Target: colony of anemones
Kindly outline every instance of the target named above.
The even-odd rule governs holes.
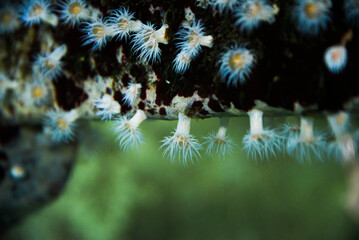
[[[177,29],[171,29],[165,18],[160,26],[149,22],[143,23],[129,7],[122,6],[109,12],[107,16],[96,10],[86,0],[61,0],[56,7],[49,0],[28,0],[23,3],[18,15],[16,8],[12,6],[0,11],[0,34],[10,34],[20,28],[20,21],[29,28],[43,23],[50,27],[56,27],[60,22],[68,27],[77,28],[83,32],[83,45],[89,45],[92,52],[103,50],[110,41],[118,41],[131,47],[131,53],[137,56],[138,64],[160,64],[163,44],[173,44],[173,71],[183,75],[195,60],[201,57],[202,48],[212,48],[216,43],[216,37],[201,19],[195,17],[184,19]],[[243,149],[253,159],[264,159],[285,152],[296,157],[301,161],[309,161],[314,157],[322,159],[327,150],[338,159],[351,160],[356,154],[355,137],[351,134],[348,113],[342,112],[328,115],[328,121],[333,133],[330,138],[314,128],[314,119],[307,116],[300,116],[300,125],[285,124],[277,130],[264,127],[262,110],[254,108],[248,111],[250,129],[242,139]],[[143,141],[143,135],[139,127],[141,123],[152,115],[138,107],[141,91],[147,87],[140,82],[132,81],[121,86],[122,100],[115,99],[111,94],[104,94],[93,100],[92,104],[96,111],[96,115],[103,120],[114,120],[113,131],[121,149],[139,148]],[[210,155],[214,153],[224,158],[235,150],[235,144],[228,134],[228,127],[229,118],[222,118],[217,132],[209,133],[203,145],[190,132],[191,117],[186,115],[184,111],[178,111],[178,125],[172,135],[162,140],[163,155],[168,157],[172,160],[177,159],[186,164],[200,158],[200,152],[206,145],[206,152]],[[55,45],[37,54],[34,58],[32,68],[35,81],[26,83],[23,88],[24,105],[41,107],[51,95],[51,82],[61,81],[61,76],[66,75],[64,68],[64,59],[68,53],[67,44]],[[219,13],[220,17],[231,17],[239,35],[253,35],[264,26],[273,24],[280,9],[276,4],[266,0],[212,0],[208,3],[215,15]],[[226,84],[228,88],[238,88],[250,81],[260,56],[257,56],[255,46],[235,39],[232,44],[224,43],[216,47],[222,51],[216,57],[219,79]],[[332,0],[296,0],[293,4],[292,18],[299,33],[306,37],[315,37],[330,27]],[[65,111],[54,106],[52,110],[48,110],[45,116],[45,124],[53,140],[66,142],[74,138],[74,130],[79,114],[76,110]],[[322,60],[330,74],[339,74],[345,70],[349,58],[346,45],[353,38],[347,37],[340,42],[325,46]],[[359,5],[353,0],[347,0],[344,5],[346,19],[354,26],[359,22]],[[18,86],[4,73],[0,73],[0,103],[10,91],[18,90]],[[121,103],[132,109],[127,116],[122,115]],[[168,34],[169,30],[173,33],[173,38]]]

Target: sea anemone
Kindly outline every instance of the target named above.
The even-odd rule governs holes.
[[[332,5],[331,0],[297,0],[296,5],[294,11],[294,17],[296,20],[299,31],[305,34],[310,35],[316,35],[321,30],[326,29],[327,25],[330,20],[330,8]]]
[[[236,5],[238,4],[239,0],[210,0],[210,3],[208,3],[212,6],[213,10],[216,9],[217,9],[220,14],[227,13],[235,8]]]
[[[91,22],[86,22],[83,30],[86,34],[83,38],[84,42],[83,45],[93,44],[91,51],[99,50],[103,48],[105,45],[108,39],[113,33],[113,28],[108,25],[107,21],[106,21],[101,18],[95,20]]]
[[[249,156],[257,160],[257,157],[262,158],[268,158],[270,154],[276,155],[276,151],[281,150],[282,144],[281,137],[274,130],[264,129],[263,126],[263,112],[256,109],[249,111],[248,113],[250,120],[250,131],[244,136],[243,141],[243,149],[247,151]]]
[[[137,98],[138,99],[140,92],[141,88],[141,84],[137,83],[130,82],[125,91],[124,90],[124,95],[123,99],[125,103],[126,104],[133,107],[136,103]]]
[[[228,86],[232,85],[233,86],[237,86],[239,82],[241,84],[245,83],[249,76],[252,70],[255,60],[254,54],[243,45],[238,47],[239,45],[235,44],[229,48],[227,48],[225,52],[221,54],[219,62],[220,64],[220,68],[219,72],[221,76],[222,81],[226,82]]]
[[[348,57],[347,51],[345,46],[341,45],[335,45],[337,46],[332,46],[326,49],[325,53],[324,54],[324,61],[327,67],[330,72],[338,74],[346,65]]]
[[[217,134],[213,133],[210,133],[209,136],[205,137],[206,141],[204,144],[208,144],[207,148],[206,153],[210,155],[214,152],[218,155],[221,155],[224,159],[226,154],[231,154],[233,151],[234,141],[227,135],[226,134],[228,129],[229,119],[230,118],[220,118],[220,126],[218,131]]]
[[[29,1],[25,1],[25,2],[20,11],[21,11],[21,18],[23,22],[27,25],[37,24],[41,21],[47,22],[53,26],[56,26],[58,22],[58,18],[55,14],[51,13],[50,4],[51,3],[47,0],[27,0]]]
[[[68,112],[66,112],[62,110],[56,109],[58,110],[52,110],[47,112],[46,115],[45,124],[50,127],[50,128],[52,135],[52,139],[55,141],[59,142],[61,141],[66,142],[73,139],[74,133],[73,134],[73,129],[75,125],[76,120],[79,116],[76,110],[72,110]]]
[[[314,154],[319,160],[323,160],[322,159],[326,145],[325,138],[323,135],[314,132],[314,126],[313,119],[306,117],[301,117],[300,133],[295,135],[288,138],[287,143],[287,152],[292,155],[296,155],[299,161],[302,162],[305,160],[311,161],[311,154]]]
[[[115,101],[111,95],[107,94],[105,94],[100,98],[94,101],[94,106],[98,109],[100,110],[96,112],[97,117],[98,116],[102,116],[101,120],[111,120],[113,116],[114,115],[119,114],[121,110],[121,108],[120,104],[116,101]]]
[[[59,47],[55,49],[50,53],[45,53],[45,55],[44,56],[38,55],[35,62],[35,66],[39,67],[41,72],[45,77],[49,77],[52,79],[56,79],[62,72],[62,67],[63,63],[61,59],[66,53],[67,52],[67,48],[65,44],[64,44]]]
[[[85,0],[68,0],[61,2],[59,5],[61,9],[60,13],[60,17],[66,25],[67,24],[68,24],[73,27],[75,25],[80,23],[81,21],[89,18],[89,11],[86,4]]]
[[[141,123],[147,118],[144,111],[140,110],[137,110],[134,116],[130,119],[129,120],[126,116],[120,117],[118,118],[113,125],[113,130],[114,134],[119,134],[115,141],[119,141],[119,145],[120,149],[127,150],[129,150],[129,148],[139,147],[139,146],[143,141],[143,136],[139,128],[138,128]]]
[[[18,14],[16,8],[13,6],[6,6],[1,9],[0,10],[0,34],[5,33],[10,33],[16,30],[21,26],[20,21],[17,16]]]
[[[127,40],[131,33],[135,33],[141,30],[142,26],[142,22],[138,20],[135,20],[134,15],[134,13],[130,12],[129,9],[122,6],[118,9],[114,10],[108,20],[111,25],[112,25],[113,29],[113,36],[117,37],[117,39],[123,39]]]
[[[178,118],[178,122],[176,130],[172,134],[174,135],[169,137],[165,137],[161,142],[163,143],[161,148],[164,148],[163,156],[167,156],[171,159],[172,163],[177,156],[181,162],[182,159],[183,164],[186,165],[189,159],[193,164],[193,158],[198,159],[200,155],[199,151],[202,147],[198,140],[193,137],[190,133],[190,125],[191,119],[183,114],[184,113],[179,113]]]
[[[274,17],[276,12],[275,8],[271,6],[264,0],[245,0],[236,11],[235,16],[237,19],[235,23],[236,25],[240,26],[241,31],[246,31],[250,33],[254,29],[258,27],[260,23],[264,21],[269,23],[273,23],[275,19]]]
[[[135,53],[139,53],[138,58],[145,62],[152,62],[159,61],[161,56],[161,50],[159,47],[159,43],[166,44],[168,43],[166,36],[166,30],[169,26],[165,23],[159,30],[155,30],[154,25],[152,24],[146,24],[148,25],[143,24],[141,28],[134,36],[132,40],[132,48]]]

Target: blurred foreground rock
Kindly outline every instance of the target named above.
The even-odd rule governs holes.
[[[76,155],[77,144],[71,141],[71,144],[57,143],[49,140],[47,135],[43,133],[41,127],[37,126],[8,126],[0,125],[0,227],[0,234],[3,233],[14,224],[31,213],[55,199],[62,191],[70,174]]]

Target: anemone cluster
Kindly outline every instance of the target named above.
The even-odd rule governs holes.
[[[5,102],[8,92],[22,92],[22,104],[42,109],[45,114],[44,130],[54,141],[67,142],[73,139],[76,120],[88,115],[90,111],[103,120],[114,120],[113,130],[121,150],[137,149],[144,141],[139,125],[148,118],[178,119],[178,125],[172,136],[162,139],[163,155],[173,160],[177,158],[185,164],[199,158],[205,144],[207,154],[216,153],[224,158],[233,151],[235,144],[227,133],[230,116],[244,115],[242,111],[247,112],[250,120],[250,129],[243,139],[243,148],[252,159],[264,159],[286,152],[297,157],[301,161],[309,160],[314,156],[321,160],[328,151],[339,158],[352,159],[356,151],[355,136],[351,135],[348,113],[344,112],[326,114],[334,134],[325,135],[314,130],[313,118],[304,115],[305,110],[294,110],[300,117],[300,126],[285,125],[277,129],[264,128],[262,115],[267,111],[257,104],[248,105],[245,99],[248,95],[238,94],[237,89],[242,92],[253,84],[259,89],[261,69],[270,67],[263,67],[263,48],[255,36],[266,26],[276,26],[279,17],[291,20],[295,24],[297,34],[305,41],[314,40],[331,26],[333,6],[332,0],[296,0],[288,7],[288,1],[284,4],[288,12],[281,13],[281,5],[264,0],[225,0],[195,1],[205,9],[206,18],[194,13],[190,7],[186,7],[180,21],[171,22],[171,17],[160,7],[151,6],[149,10],[153,15],[161,17],[161,24],[139,20],[145,17],[131,10],[131,5],[119,5],[117,9],[102,9],[92,6],[90,1],[80,0],[65,0],[54,3],[47,0],[24,0],[19,11],[17,6],[8,4],[0,10],[0,34],[11,35],[22,29],[42,28],[55,29],[60,25],[81,33],[81,44],[77,48],[88,48],[91,70],[101,64],[95,58],[105,59],[108,45],[120,46],[116,50],[116,59],[123,69],[116,75],[105,73],[96,77],[90,76],[91,85],[85,85],[89,80],[83,79],[88,99],[84,100],[91,110],[86,111],[78,110],[79,102],[65,109],[58,103],[59,93],[53,89],[66,83],[63,79],[77,78],[64,69],[67,59],[72,57],[68,43],[58,43],[51,38],[43,40],[37,53],[32,55],[30,80],[23,84],[13,80],[6,73],[0,73],[0,103]],[[321,63],[331,75],[338,76],[344,71],[350,59],[347,47],[353,40],[353,32],[350,28],[336,43],[324,46],[321,50]],[[217,116],[221,117],[219,131],[206,136],[202,145],[190,132],[191,116],[208,117]],[[210,79],[203,84],[210,83],[206,89],[210,89],[215,84],[221,87],[219,91],[209,90],[210,94],[203,94],[202,89],[195,84],[180,81],[184,78],[190,78],[199,63],[203,66],[208,62],[217,64],[207,67],[215,72],[214,81]],[[346,23],[352,28],[357,28],[359,20],[359,3],[355,0],[346,0],[342,5]],[[234,28],[238,38],[221,41],[224,36],[209,27],[218,23],[207,24],[208,16],[220,21],[233,23],[227,28]],[[288,46],[287,52],[278,54],[293,58]],[[190,94],[185,92],[187,85],[196,89]],[[280,77],[274,76],[269,82],[276,83]],[[218,92],[222,95],[222,100],[216,96]],[[66,93],[63,102],[68,103]],[[162,57],[163,52],[172,53]],[[134,57],[133,64],[127,60]],[[239,95],[237,102],[231,100]],[[75,85],[75,94],[80,92]],[[209,61],[200,62],[202,57]],[[127,68],[133,68],[137,69],[131,72]],[[166,74],[158,74],[159,70]]]
[[[248,156],[256,161],[278,156],[286,153],[296,158],[301,162],[311,162],[314,157],[321,161],[326,157],[333,158],[338,161],[343,160],[349,160],[354,158],[357,150],[356,148],[357,136],[350,134],[351,129],[348,114],[344,112],[332,115],[328,115],[328,120],[331,130],[328,134],[315,129],[314,124],[314,120],[312,117],[304,116],[300,118],[300,125],[292,124],[285,124],[277,129],[264,128],[263,121],[263,112],[257,109],[254,109],[248,112],[250,123],[250,129],[244,137],[242,142],[244,151],[247,152]],[[164,149],[163,155],[173,161],[176,157],[186,165],[188,161],[192,162],[199,159],[201,150],[206,146],[206,154],[209,155],[215,154],[224,159],[227,155],[231,155],[236,144],[233,140],[227,133],[229,122],[229,118],[221,118],[218,133],[211,133],[202,139],[206,140],[201,144],[190,132],[190,125],[191,119],[182,113],[179,113],[177,127],[170,137],[165,137],[162,141],[161,149]],[[114,134],[118,134],[117,141],[118,139],[120,149],[128,150],[134,147],[139,148],[139,145],[143,143],[143,136],[138,127],[146,118],[145,113],[141,110],[137,110],[134,116],[130,120],[126,117],[121,117],[116,120],[114,124]]]

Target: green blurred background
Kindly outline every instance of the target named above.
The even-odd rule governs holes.
[[[94,122],[90,124],[92,129],[82,136],[76,165],[63,193],[56,201],[28,217],[9,232],[7,239],[90,239],[260,239],[359,239],[358,228],[348,214],[346,208],[348,185],[348,171],[341,165],[331,160],[317,161],[301,164],[291,157],[283,155],[269,161],[255,162],[243,153],[241,139],[249,127],[248,118],[233,118],[230,123],[229,133],[237,144],[233,155],[223,159],[213,156],[206,156],[204,150],[199,162],[185,167],[177,161],[172,165],[168,159],[162,159],[159,141],[176,127],[176,121],[145,121],[141,126],[145,139],[145,145],[141,146],[139,151],[121,152],[115,142],[109,122]],[[218,119],[192,121],[191,133],[200,139],[218,128]]]

